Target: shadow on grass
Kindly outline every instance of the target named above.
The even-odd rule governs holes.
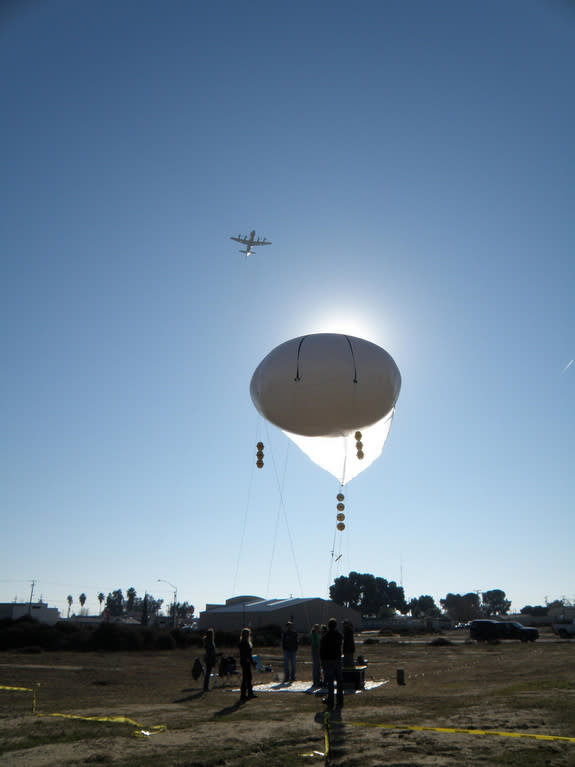
[[[342,719],[342,709],[339,707],[337,707],[332,710],[328,712],[327,708],[323,711],[317,712],[314,716],[314,721],[322,725],[323,725],[327,714],[328,721],[329,725],[341,723]]]
[[[204,694],[203,690],[197,691],[197,690],[191,694],[181,698],[176,699],[172,702],[176,703],[180,703],[189,702],[201,698]],[[182,690],[182,692],[188,692],[188,690]]]
[[[247,702],[237,699],[234,703],[221,709],[218,711],[214,712],[214,718],[220,718],[230,714],[232,714],[239,710],[244,708]]]

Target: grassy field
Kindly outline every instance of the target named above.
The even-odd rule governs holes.
[[[561,641],[542,631],[540,640],[531,644],[512,642],[488,645],[466,642],[467,632],[446,634],[439,645],[429,636],[416,639],[381,638],[377,644],[361,645],[356,649],[368,659],[367,679],[386,683],[372,690],[345,696],[345,705],[326,718],[321,696],[292,692],[261,692],[256,699],[240,705],[237,678],[218,680],[210,693],[202,693],[202,680],[192,680],[191,669],[197,650],[144,653],[0,653],[0,686],[32,688],[39,683],[37,712],[32,714],[32,693],[0,689],[0,764],[4,767],[67,767],[73,765],[114,765],[118,767],[246,767],[256,765],[275,767],[326,761],[325,753],[329,745],[327,762],[344,767],[476,765],[511,767],[575,766],[575,641]],[[279,648],[256,648],[263,662],[272,666],[272,673],[256,675],[255,682],[272,682],[281,673],[282,661]],[[309,649],[298,652],[298,680],[311,680]],[[396,683],[396,670],[404,669],[405,686]]]

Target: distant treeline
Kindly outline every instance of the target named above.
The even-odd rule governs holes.
[[[90,625],[68,621],[60,621],[53,625],[41,623],[27,616],[17,620],[5,619],[0,620],[0,651],[16,650],[29,653],[38,653],[44,651],[131,651],[172,650],[193,647],[203,647],[203,632],[181,629],[168,629],[110,622],[102,622],[96,625]],[[266,626],[263,630],[254,632],[253,639],[255,646],[280,646],[281,626]],[[235,648],[239,641],[239,632],[216,632],[216,647],[221,648]]]

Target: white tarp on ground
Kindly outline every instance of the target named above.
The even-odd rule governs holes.
[[[254,693],[275,692],[292,692],[325,695],[327,694],[327,688],[321,688],[313,687],[308,681],[297,681],[289,683],[272,682],[265,684],[257,684],[253,686]],[[366,681],[364,690],[356,690],[352,688],[344,688],[344,694],[352,694],[375,689],[388,683],[389,680],[381,681]],[[240,688],[236,688],[232,692],[240,692]]]

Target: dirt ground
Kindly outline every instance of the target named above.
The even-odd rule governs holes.
[[[453,632],[442,637],[444,644],[432,645],[433,636],[407,640],[396,637],[380,638],[378,644],[358,644],[357,651],[368,659],[366,680],[385,683],[366,692],[346,694],[344,706],[326,718],[322,696],[288,691],[259,692],[257,699],[239,704],[238,677],[217,681],[209,693],[202,692],[202,680],[194,681],[190,673],[197,650],[148,653],[45,653],[34,655],[0,652],[0,686],[38,689],[37,712],[32,714],[32,692],[0,689],[0,764],[4,767],[70,767],[80,765],[112,765],[116,767],[199,767],[264,765],[268,767],[322,762],[349,767],[389,767],[462,765],[575,766],[575,641],[561,641],[544,632],[536,643],[478,644],[467,640],[467,632]],[[255,674],[255,683],[276,683],[283,665],[279,648],[256,648],[263,663],[272,665],[272,672]],[[298,682],[311,681],[310,649],[303,647],[298,654]],[[403,669],[405,685],[397,684],[397,669]]]

